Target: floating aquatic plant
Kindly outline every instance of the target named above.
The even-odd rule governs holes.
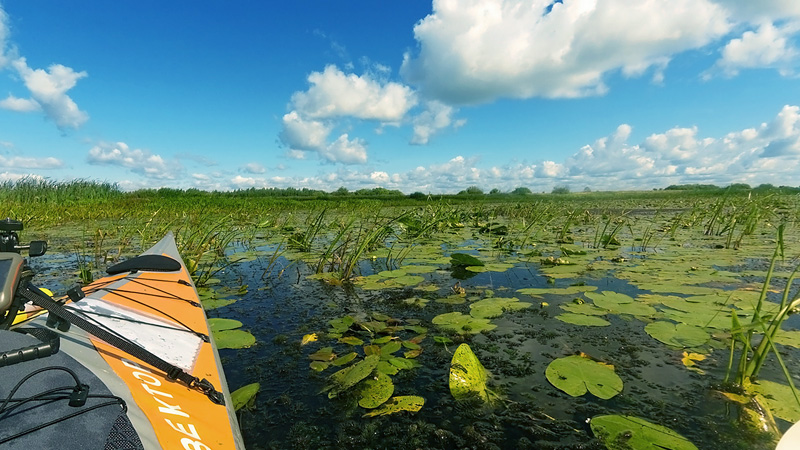
[[[486,370],[468,344],[462,344],[456,349],[451,362],[449,380],[450,392],[456,400],[460,400],[477,397],[485,402],[493,401],[496,395],[489,390],[487,386],[489,376]]]
[[[233,403],[234,410],[238,411],[238,410],[243,408],[250,409],[255,406],[255,397],[260,389],[260,383],[253,383],[242,387],[232,392],[231,393],[231,399]]]
[[[623,381],[615,372],[613,366],[593,360],[586,355],[580,354],[557,359],[551,362],[546,369],[546,376],[549,382],[559,389],[574,397],[582,396],[588,392],[602,399],[610,399],[623,391]]]
[[[237,349],[251,347],[256,341],[255,337],[247,331],[237,329],[242,326],[242,323],[234,319],[212,318],[208,320],[213,338],[218,349]]]
[[[696,446],[681,435],[668,428],[637,417],[624,415],[604,415],[591,418],[590,424],[592,431],[606,446],[610,450],[619,450],[626,449],[637,450],[654,449],[687,450],[697,450]]]

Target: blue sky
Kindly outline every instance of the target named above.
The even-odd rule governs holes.
[[[651,189],[686,183],[800,185],[800,2],[793,0],[641,0],[504,1],[500,0],[297,1],[280,4],[251,1],[169,1],[108,2],[41,0],[0,0],[0,181],[39,176],[51,180],[88,179],[118,183],[123,189],[166,187],[226,190],[254,187],[303,187],[326,190],[383,187],[407,192],[457,192],[470,186],[508,191],[521,186],[548,193],[554,186],[599,190]]]

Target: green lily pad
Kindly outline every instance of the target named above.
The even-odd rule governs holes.
[[[255,337],[247,331],[241,330],[221,330],[223,331],[213,332],[213,338],[218,349],[237,349],[246,348],[252,346],[256,341]]]
[[[599,307],[606,309],[610,309],[620,304],[632,303],[634,299],[627,295],[611,291],[605,291],[601,292],[588,292],[583,295],[589,298]]]
[[[462,304],[466,302],[465,295],[461,294],[455,294],[447,297],[440,298],[435,301],[438,303],[449,304],[454,305],[458,304]]]
[[[328,397],[333,398],[352,387],[372,373],[375,369],[381,358],[377,355],[370,355],[363,360],[351,366],[341,370],[331,375],[329,383],[323,391],[328,391]]]
[[[621,379],[615,372],[613,366],[597,362],[581,355],[573,355],[567,357],[556,359],[549,364],[546,370],[546,376],[549,382],[559,389],[574,397],[583,396],[587,391],[602,399],[609,399],[620,393],[624,387]]]
[[[309,355],[309,358],[315,361],[333,361],[336,357],[332,347],[324,347],[313,353]]]
[[[487,331],[496,328],[496,325],[492,324],[489,319],[483,319],[477,318],[457,312],[451,312],[438,315],[432,319],[432,323],[443,329],[452,331],[461,334],[477,334],[483,331]]]
[[[559,305],[560,308],[570,313],[585,315],[598,316],[603,316],[609,313],[609,311],[598,307],[593,304],[587,303],[571,303],[573,302]]]
[[[424,277],[417,275],[406,275],[392,279],[392,282],[398,287],[405,287],[414,286],[423,282],[425,279]]]
[[[399,396],[397,397],[392,397],[378,408],[363,415],[363,417],[371,417],[388,415],[403,411],[416,412],[420,410],[426,401],[423,397],[415,396]]]
[[[606,446],[610,450],[626,449],[639,450],[659,449],[682,450],[697,450],[696,446],[679,434],[668,428],[658,425],[637,417],[617,415],[594,416],[590,423],[592,431]]]
[[[230,299],[226,298],[220,299],[214,298],[210,298],[205,300],[201,300],[201,304],[206,311],[211,310],[230,305],[236,302],[236,299]]]
[[[449,256],[451,257],[450,263],[454,266],[483,266],[484,264],[481,260],[471,255],[463,253],[453,253]]]
[[[362,384],[359,401],[358,402],[361,407],[369,409],[374,409],[387,401],[392,395],[394,391],[394,386],[390,377],[384,373],[378,372],[375,377],[366,379]]]
[[[315,371],[319,372],[323,371],[329,367],[331,363],[322,361],[312,361],[309,365],[310,368]]]
[[[402,347],[402,342],[396,341],[391,341],[382,346],[380,353],[381,359],[387,360],[392,357],[393,353],[400,350]]]
[[[750,390],[762,395],[767,408],[777,417],[792,423],[800,421],[800,408],[791,390],[791,387],[785,384],[778,383],[767,380],[760,380],[756,383],[749,385]]]
[[[476,318],[482,318],[486,319],[500,316],[505,311],[514,311],[524,309],[530,307],[532,303],[524,302],[520,302],[516,297],[510,298],[504,298],[495,297],[484,299],[471,304],[470,305],[470,315]]]
[[[705,343],[710,339],[710,335],[703,329],[699,327],[682,323],[674,324],[670,322],[662,321],[656,321],[645,326],[645,331],[652,337],[670,346],[681,348],[688,348],[697,347]]]
[[[339,338],[339,342],[355,346],[361,345],[365,342],[361,339],[353,336],[347,336],[345,337]]]
[[[468,266],[464,268],[468,271],[477,273],[490,272],[504,272],[514,267],[514,264],[504,263],[490,263],[485,265],[475,266]]]
[[[417,362],[411,359],[397,357],[393,357],[389,359],[388,358],[388,362],[399,369],[412,369],[421,365]]]
[[[332,361],[331,364],[335,366],[342,366],[347,364],[354,360],[358,355],[357,353],[353,352],[347,354],[337,358]]]
[[[547,294],[554,295],[573,295],[584,292],[594,291],[598,289],[596,286],[582,285],[584,286],[570,286],[563,288],[528,288],[518,289],[517,292],[521,294],[537,297]]]
[[[210,318],[208,320],[210,331],[213,333],[220,331],[227,330],[232,330],[240,327],[243,325],[240,321],[232,319],[220,318]]]
[[[244,407],[252,408],[255,403],[255,397],[260,388],[260,383],[253,383],[244,386],[232,392],[231,393],[231,399],[233,403],[234,410],[238,410]]]
[[[450,392],[456,400],[460,400],[477,396],[485,402],[489,402],[489,394],[487,390],[488,375],[485,369],[471,349],[468,344],[461,344],[456,350],[453,356],[450,369],[449,382]]]
[[[563,313],[554,317],[563,322],[572,324],[576,325],[587,326],[609,326],[611,323],[599,317],[580,314],[570,313]]]
[[[394,375],[399,372],[400,368],[392,364],[388,361],[380,361],[376,367],[376,371],[388,375]]]

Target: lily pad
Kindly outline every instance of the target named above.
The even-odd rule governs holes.
[[[587,391],[602,399],[609,399],[620,393],[624,387],[621,379],[615,372],[613,366],[597,362],[580,355],[574,355],[553,360],[546,369],[546,376],[549,382],[559,389],[574,397],[583,396]]]
[[[474,317],[457,312],[451,312],[438,315],[432,319],[432,322],[441,328],[461,334],[477,334],[483,331],[487,331],[496,328],[496,325],[490,323],[489,319],[474,318]]]
[[[656,321],[645,326],[645,331],[652,337],[670,346],[681,348],[690,348],[697,347],[704,344],[710,339],[710,335],[702,328],[695,326],[682,323],[674,324],[670,322],[662,321]]]
[[[242,326],[242,322],[233,319],[219,318],[209,318],[208,321],[211,333],[214,333],[219,331],[236,329]]]
[[[238,410],[244,407],[253,407],[255,402],[255,397],[260,388],[260,383],[253,383],[242,387],[232,392],[231,393],[231,399],[233,403],[234,410]]]
[[[397,397],[393,397],[376,409],[365,414],[363,417],[371,417],[388,415],[403,411],[416,412],[420,410],[426,401],[423,397],[415,396],[399,396]]]
[[[452,253],[450,263],[454,266],[464,266],[462,267],[471,266],[483,266],[484,264],[481,260],[471,255],[463,253]]]
[[[213,338],[218,349],[237,349],[246,348],[252,346],[256,341],[255,337],[247,331],[241,330],[221,330],[223,331],[213,332]]]
[[[347,364],[354,360],[358,355],[354,352],[352,352],[337,358],[332,361],[331,364],[335,366],[342,366]]]
[[[670,429],[633,416],[614,415],[594,416],[590,423],[592,431],[606,446],[610,450],[615,450],[624,448],[633,450],[658,449],[683,450],[697,450],[697,447],[681,435]],[[624,443],[623,447],[618,443]]]
[[[514,264],[504,263],[490,263],[485,265],[475,266],[468,266],[464,268],[468,271],[477,273],[490,272],[504,272],[514,267]]]
[[[800,420],[800,408],[791,390],[791,387],[785,384],[778,383],[767,380],[761,380],[750,385],[749,389],[762,395],[767,406],[772,413],[777,417],[792,423]]]
[[[453,356],[450,369],[449,382],[450,392],[456,400],[460,400],[477,396],[485,402],[489,402],[489,395],[487,388],[488,375],[484,367],[473,352],[468,344],[461,344],[456,350]]]
[[[482,318],[486,319],[500,316],[505,311],[514,311],[524,309],[530,307],[532,303],[524,302],[520,302],[516,297],[510,298],[504,298],[495,297],[484,299],[471,304],[470,305],[470,315],[476,318]]]
[[[333,398],[352,387],[372,373],[375,369],[381,358],[377,355],[370,355],[363,360],[351,366],[334,373],[330,378],[330,382],[324,390],[328,390],[328,397]]]
[[[359,405],[364,408],[371,409],[378,407],[389,399],[392,395],[394,391],[394,386],[390,377],[384,373],[378,372],[375,377],[364,380],[360,394]]]
[[[563,288],[525,288],[517,290],[518,293],[536,297],[547,294],[556,295],[573,295],[584,292],[594,291],[598,289],[596,286],[582,285],[584,286],[570,286]]]
[[[587,326],[609,326],[611,323],[597,316],[593,316],[580,314],[570,313],[563,313],[556,316],[555,318],[563,322],[572,324],[576,325]]]

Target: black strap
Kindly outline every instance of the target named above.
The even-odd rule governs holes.
[[[212,383],[205,378],[201,380],[155,355],[142,347],[80,317],[52,299],[33,285],[29,283],[19,289],[19,293],[26,299],[48,310],[50,314],[54,314],[61,318],[119,349],[165,373],[168,379],[181,381],[188,386],[199,390],[208,396],[211,401],[217,404],[224,405],[225,403],[223,394],[215,389]]]

